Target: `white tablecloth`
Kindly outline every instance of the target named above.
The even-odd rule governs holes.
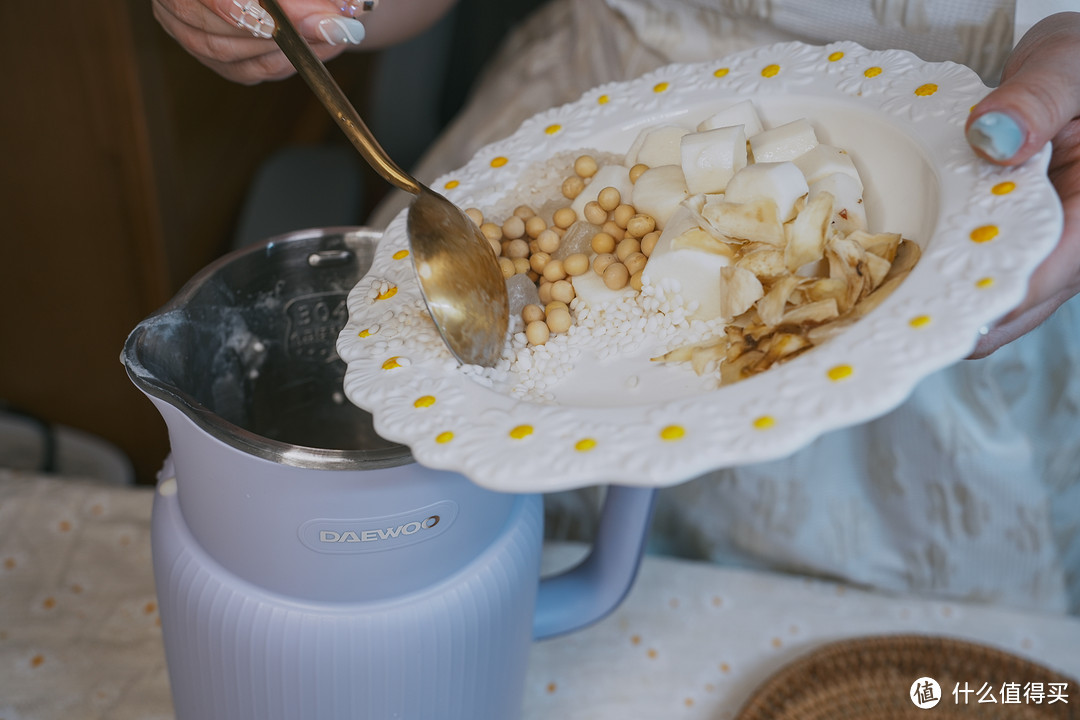
[[[1080,676],[1080,618],[1038,615],[987,606],[879,595],[824,581],[732,569],[659,557],[646,557],[631,594],[611,616],[583,631],[533,645],[523,719],[598,720],[637,718],[722,719],[732,717],[754,688],[785,664],[827,641],[862,635],[912,632],[949,635],[1000,647],[1075,678]],[[150,560],[150,489],[121,488],[0,470],[0,720],[167,720],[172,714]],[[548,569],[567,564],[583,550],[576,545],[549,546],[544,560]]]

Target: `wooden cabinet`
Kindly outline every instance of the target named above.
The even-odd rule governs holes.
[[[247,87],[226,82],[184,53],[152,19],[149,0],[125,0],[92,3],[56,0],[48,3],[5,2],[0,5],[0,58],[4,69],[0,89],[0,365],[0,399],[51,422],[83,429],[113,442],[133,460],[140,482],[150,482],[168,450],[164,424],[149,402],[129,383],[118,355],[131,328],[175,293],[186,279],[228,248],[244,195],[260,163],[276,149],[289,145],[340,142],[339,133],[298,79]],[[363,87],[375,60],[359,53],[337,59],[330,67],[350,96]]]

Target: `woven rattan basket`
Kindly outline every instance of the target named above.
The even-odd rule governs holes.
[[[1076,680],[1025,659],[994,648],[940,636],[900,635],[864,637],[828,644],[785,666],[755,691],[738,714],[736,720],[937,720],[960,718],[1036,720],[1080,719],[1080,689]],[[925,709],[914,704],[913,685],[919,678],[933,678],[940,686],[937,705]],[[987,685],[996,702],[978,702]]]

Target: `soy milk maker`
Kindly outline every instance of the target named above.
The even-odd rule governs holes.
[[[655,491],[609,487],[594,548],[582,564],[556,577],[539,580],[543,517],[541,496],[488,492],[457,473],[427,469],[413,462],[407,448],[377,436],[370,415],[344,400],[341,390],[344,367],[333,347],[346,318],[345,297],[369,266],[379,234],[363,229],[328,229],[294,233],[227,255],[195,276],[170,303],[134,328],[121,355],[131,379],[158,409],[167,424],[172,452],[159,477],[152,518],[153,562],[170,680],[178,720],[356,720],[360,719],[505,720],[520,716],[530,641],[579,628],[604,615],[621,600],[637,571]]]

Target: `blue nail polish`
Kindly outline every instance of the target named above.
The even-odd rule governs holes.
[[[357,45],[361,43],[365,36],[365,28],[361,22],[354,19],[335,16],[330,16],[319,21],[317,27],[320,34],[328,44],[333,46],[341,44],[350,44]]]
[[[1019,124],[1011,117],[1005,113],[993,111],[982,115],[971,124],[967,133],[968,142],[974,147],[980,150],[993,160],[1000,161],[1006,161],[1013,157],[1023,144],[1025,139],[1025,133]]]

